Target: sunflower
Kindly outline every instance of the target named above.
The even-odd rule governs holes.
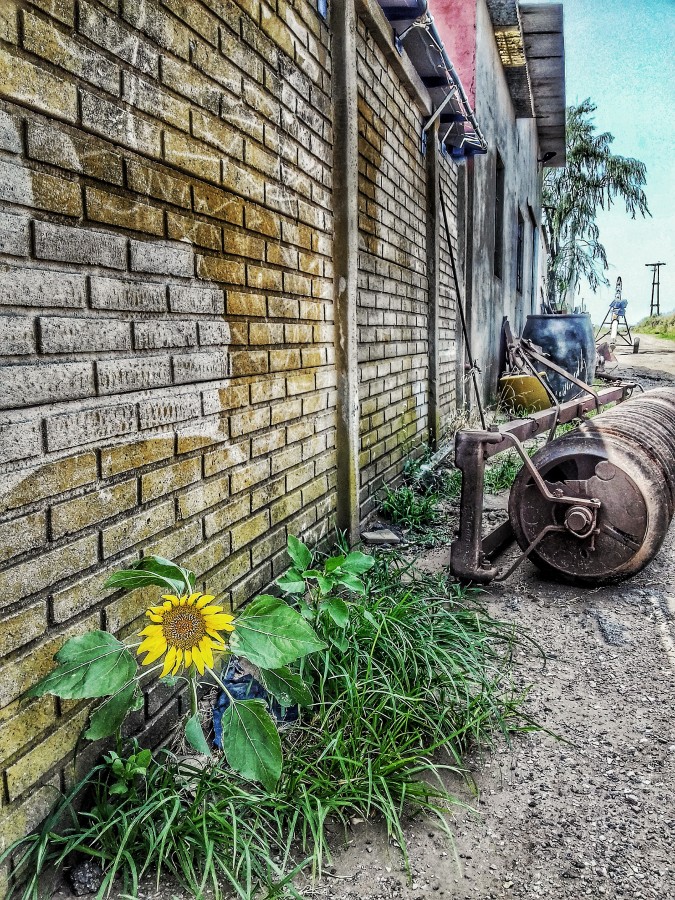
[[[224,613],[223,607],[209,604],[214,600],[214,596],[195,593],[188,596],[163,595],[164,605],[149,608],[145,613],[152,623],[140,632],[144,639],[137,650],[137,654],[148,652],[141,665],[149,665],[166,653],[161,678],[171,672],[174,676],[183,664],[187,669],[194,663],[200,674],[204,674],[205,667],[213,668],[213,649],[220,650],[225,647],[225,642],[218,631],[234,631],[234,616]]]

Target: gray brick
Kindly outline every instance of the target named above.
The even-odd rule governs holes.
[[[29,225],[29,220],[22,216],[0,213],[0,253],[4,253],[19,256],[28,256],[30,244]]]
[[[0,148],[17,154],[22,152],[22,145],[20,123],[18,118],[0,109]]]
[[[5,421],[0,421],[0,463],[9,462],[37,456],[41,453],[41,431],[39,419],[31,418],[11,422]]]
[[[16,408],[51,402],[82,398],[94,395],[93,369],[90,363],[45,363],[36,365],[24,365],[0,366],[0,408]]]
[[[139,402],[139,420],[141,429],[154,428],[173,423],[199,417],[201,411],[200,406],[200,399],[198,394],[192,394],[176,395]]]
[[[187,102],[180,100],[148,81],[125,71],[123,78],[123,98],[133,106],[184,131],[189,131],[190,125],[190,106]]]
[[[132,347],[130,322],[120,321],[113,319],[54,317],[41,317],[39,321],[40,325],[40,348],[42,353],[74,353],[104,351],[128,350]]]
[[[159,65],[159,54],[142,38],[121,24],[117,16],[103,12],[85,0],[80,3],[79,29],[81,33],[100,46],[110,51],[136,68],[157,78]]]
[[[231,336],[229,323],[225,322],[208,320],[199,323],[199,341],[201,345],[206,345],[227,346],[230,342]]]
[[[93,308],[114,310],[158,312],[166,309],[166,294],[164,285],[158,284],[95,277],[91,277],[91,300]]]
[[[197,346],[197,327],[195,322],[189,321],[164,321],[153,321],[135,322],[134,327],[134,341],[136,349],[158,349],[172,347],[184,347]]]
[[[174,379],[176,383],[189,383],[226,378],[228,374],[227,355],[221,352],[207,352],[182,355],[173,357]]]
[[[118,269],[126,269],[126,238],[101,231],[94,231],[76,227],[57,225],[45,222],[35,222],[35,253],[38,258],[101,266]]]
[[[46,439],[49,452],[69,448],[131,433],[137,431],[134,404],[123,404],[52,416],[45,420]]]
[[[15,315],[17,316],[0,316],[0,355],[22,355],[35,353],[35,336],[34,321],[32,317]]]
[[[169,290],[170,307],[172,312],[189,313],[224,314],[224,299],[222,290],[206,289],[176,285],[170,285]]]
[[[183,244],[174,244],[131,240],[131,270],[158,274],[191,277],[194,273],[194,258],[192,248]]]
[[[161,130],[159,126],[132,114],[124,109],[85,91],[80,90],[82,121],[85,128],[132,149],[156,157],[161,156]]]
[[[143,358],[135,357],[102,361],[97,362],[98,389],[101,395],[114,394],[165,386],[171,383],[171,371],[169,357],[158,357],[148,356]]]

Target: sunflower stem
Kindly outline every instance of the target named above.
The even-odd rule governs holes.
[[[191,716],[198,714],[198,706],[197,687],[195,667],[193,664],[190,668],[188,678],[190,686],[190,708]]]
[[[206,667],[206,671],[210,673],[210,674],[216,682],[222,689],[232,704],[235,700],[235,699],[230,692],[223,682],[215,672],[211,668]]]

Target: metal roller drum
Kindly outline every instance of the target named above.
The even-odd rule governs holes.
[[[549,498],[524,466],[511,489],[509,515],[518,543],[539,567],[575,583],[601,584],[619,581],[637,573],[656,555],[666,534],[675,510],[675,387],[664,387],[641,394],[600,414],[542,448],[531,459],[546,485]]]

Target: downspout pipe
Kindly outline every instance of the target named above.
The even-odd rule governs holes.
[[[488,148],[487,142],[480,128],[459,76],[447,52],[432,15],[428,8],[428,0],[416,0],[415,6],[410,6],[411,11],[418,13],[417,18],[422,26],[428,30],[438,48],[446,68],[456,88],[460,100],[466,112],[466,117],[472,126],[478,140],[480,148],[479,153],[486,153]]]

